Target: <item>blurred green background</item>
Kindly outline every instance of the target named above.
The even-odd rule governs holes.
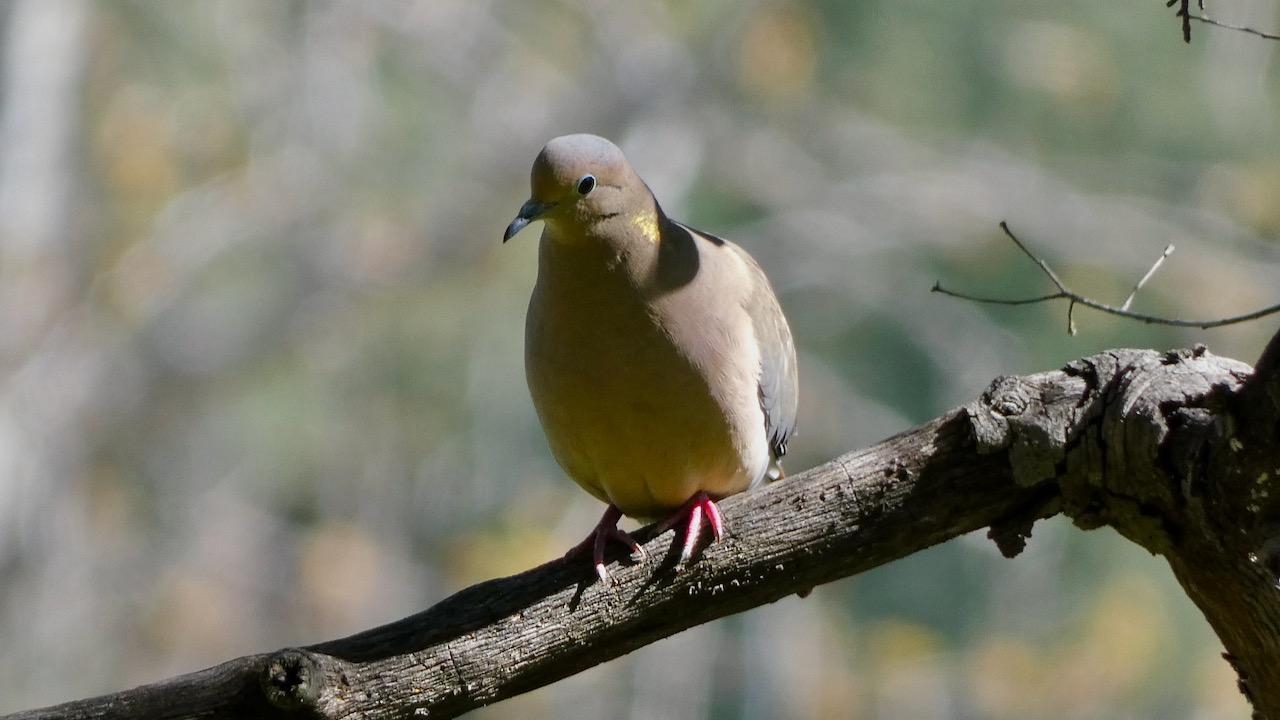
[[[563,476],[548,454],[523,384],[521,326],[535,268],[536,232],[501,246],[501,232],[526,196],[529,162],[549,137],[588,130],[617,140],[673,217],[740,241],[769,271],[799,341],[802,378],[801,431],[787,465],[794,472],[879,440],[977,396],[995,375],[1045,370],[1113,346],[1184,347],[1197,343],[1247,362],[1257,358],[1275,320],[1209,332],[1151,327],[1083,311],[1070,338],[1063,307],[986,308],[929,293],[932,283],[991,295],[1041,294],[1050,286],[996,229],[1002,218],[1080,290],[1117,303],[1169,242],[1179,248],[1139,298],[1137,310],[1191,318],[1234,314],[1280,301],[1280,91],[1275,42],[1198,25],[1188,47],[1164,2],[941,0],[629,0],[356,0],[0,1],[0,713],[121,689],[245,654],[342,636],[419,610],[468,584],[553,559],[587,533],[602,508]],[[1240,718],[1248,715],[1217,641],[1160,561],[1106,531],[1082,533],[1060,519],[1040,524],[1021,558],[1005,561],[979,533],[839,584],[693,630],[556,685],[474,714],[478,718]],[[1208,10],[1223,20],[1280,29],[1275,0],[1214,0]]]

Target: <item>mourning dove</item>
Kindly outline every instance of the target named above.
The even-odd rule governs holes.
[[[715,501],[782,475],[779,462],[795,429],[797,393],[796,359],[791,333],[771,287],[760,267],[739,245],[670,220],[617,146],[604,138],[581,134],[552,139],[535,159],[531,173],[531,196],[505,231],[504,243],[532,221],[543,220],[537,279],[528,308],[525,339],[526,376],[535,408],[555,458],[574,482],[610,506],[581,547],[591,548],[597,577],[608,583],[603,550],[610,537],[625,543],[638,561],[645,553],[629,535],[615,526],[621,515],[647,520],[666,518],[659,530],[684,525],[680,564],[689,561],[706,521],[718,541],[724,525]]]

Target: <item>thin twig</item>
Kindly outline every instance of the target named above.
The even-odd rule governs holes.
[[[1009,228],[1006,222],[1002,221],[999,226],[1009,238],[1029,257],[1033,260],[1057,287],[1059,292],[1032,298],[1018,299],[1000,299],[972,295],[944,288],[937,280],[931,291],[977,303],[1004,305],[1025,305],[1064,299],[1068,300],[1068,333],[1075,335],[1074,310],[1077,304],[1106,313],[1146,323],[1178,327],[1215,328],[1250,321],[1280,312],[1280,303],[1241,315],[1210,320],[1191,320],[1167,318],[1127,310],[1132,297],[1120,308],[1091,299],[1070,289],[1061,281],[1044,260],[1031,253]],[[1155,272],[1162,262],[1174,249],[1169,245],[1165,251],[1134,289],[1135,294]]]
[[[1035,262],[1062,293],[1069,293],[1065,285],[1052,269],[1048,266],[1047,262],[1033,254],[1011,231],[1008,226],[1006,221],[1002,220],[999,225],[1004,232],[1015,244],[1022,252]]]
[[[1142,278],[1138,282],[1131,293],[1122,305],[1121,309],[1127,311],[1141,288],[1154,274],[1163,263],[1166,258],[1176,249],[1172,244],[1168,244],[1161,255]]]
[[[1280,35],[1259,30],[1251,27],[1235,25],[1221,22],[1202,15],[1190,15],[1189,17],[1203,23],[1226,29],[1249,33],[1267,39],[1276,40],[1280,40]]]
[[[1280,40],[1280,34],[1270,33],[1246,26],[1242,26],[1221,22],[1204,15],[1194,15],[1189,12],[1190,0],[1167,0],[1166,7],[1173,7],[1176,3],[1179,7],[1174,16],[1181,19],[1182,33],[1184,42],[1190,43],[1190,37],[1191,19],[1210,25],[1222,28],[1252,34],[1267,39]],[[1201,13],[1205,12],[1203,0],[1197,0],[1197,6]]]
[[[1190,23],[1189,0],[1167,0],[1166,7],[1171,7],[1177,3],[1180,9],[1174,15],[1181,19],[1183,39],[1185,43],[1190,43]],[[1203,12],[1203,0],[1198,0],[1199,9]]]

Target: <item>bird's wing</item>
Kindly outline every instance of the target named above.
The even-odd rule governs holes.
[[[770,452],[775,461],[785,455],[789,439],[795,435],[798,394],[797,363],[792,334],[768,279],[759,264],[744,250],[735,244],[719,237],[681,225],[685,229],[696,235],[700,235],[736,254],[741,258],[748,271],[751,287],[744,296],[743,306],[750,317],[760,356],[760,368],[758,381],[760,404],[763,411]]]
[[[751,317],[760,351],[761,365],[759,384],[761,406],[764,412],[771,450],[776,460],[786,454],[788,440],[796,433],[796,422],[798,391],[796,354],[790,329],[772,289],[760,266],[752,258],[746,257],[755,287],[748,297],[747,310]]]

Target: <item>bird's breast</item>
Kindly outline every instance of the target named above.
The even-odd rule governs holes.
[[[669,294],[655,301],[617,268],[604,263],[570,270],[568,276],[543,262],[529,308],[526,329],[526,374],[534,403],[554,455],[569,475],[588,491],[635,517],[656,517],[676,508],[699,490],[719,497],[743,490],[762,473],[768,450],[750,434],[754,431],[725,407],[726,394],[755,396],[754,378],[729,378],[716,363],[699,362],[692,333],[723,333],[723,324],[692,303],[677,320],[668,305],[681,299]],[[751,385],[726,392],[725,384]]]

